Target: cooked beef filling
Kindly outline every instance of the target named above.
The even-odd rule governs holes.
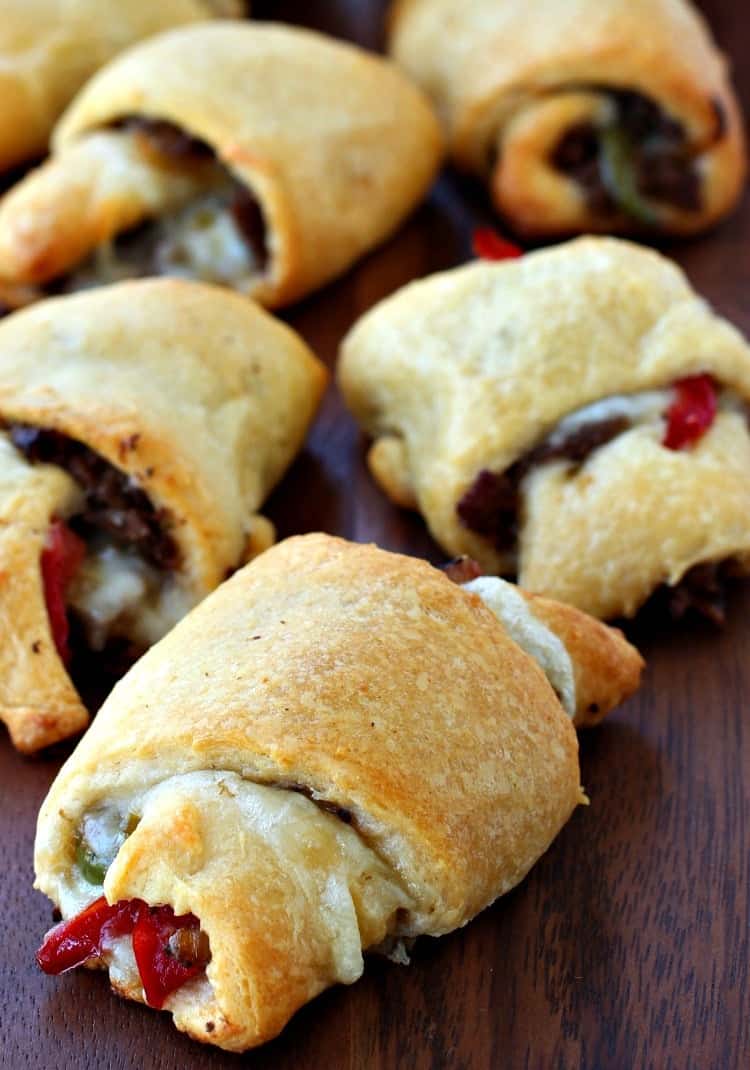
[[[492,538],[499,551],[510,551],[515,546],[521,498],[520,486],[524,478],[533,467],[550,461],[564,459],[580,465],[597,449],[609,442],[631,425],[627,416],[615,416],[572,428],[566,435],[560,436],[554,433],[538,446],[529,451],[504,472],[496,473],[483,469],[457,505],[457,512],[464,526],[481,535]]]
[[[66,668],[86,709],[92,714],[98,711],[116,684],[145,652],[145,647],[120,637],[109,638],[102,649],[94,651],[91,647],[86,626],[75,610],[68,608],[68,617],[70,625],[70,635],[69,640],[71,659]]]
[[[599,216],[613,213],[616,207],[609,192],[605,187],[601,171],[599,133],[595,125],[589,122],[581,122],[569,128],[558,144],[552,156],[552,162],[555,169],[569,176],[584,190],[589,209],[594,214]]]
[[[167,530],[167,519],[163,511],[155,509],[149,498],[131,478],[84,445],[56,431],[40,429],[22,424],[12,424],[6,429],[14,445],[30,462],[56,465],[68,472],[85,493],[84,509],[69,521],[70,528],[87,540],[97,533],[103,532],[123,548],[135,550],[144,560],[163,571],[174,571],[180,566],[180,556],[176,543]]]
[[[592,123],[578,123],[565,133],[553,152],[551,160],[554,167],[572,178],[584,189],[591,211],[598,216],[622,210],[644,222],[651,222],[648,204],[654,202],[668,205],[683,211],[700,211],[702,204],[701,181],[694,154],[682,124],[671,118],[654,102],[640,93],[629,91],[607,91],[615,106],[615,119],[602,128]],[[724,135],[725,121],[723,109],[718,102],[713,102],[717,117],[717,139]]]
[[[310,787],[295,783],[288,783],[282,782],[277,785],[285,790],[296,792],[306,797],[322,810],[331,814],[346,824],[351,824],[353,820],[353,816],[350,811],[332,802],[320,798],[315,795]]]
[[[214,159],[214,152],[207,143],[186,133],[179,127],[167,121],[148,119],[132,115],[113,124],[113,128],[131,132],[143,137],[147,148],[153,149],[159,157],[166,157],[179,163],[206,162]]]
[[[196,968],[203,970],[211,960],[211,953],[208,935],[202,930],[192,927],[177,929],[169,938],[167,948],[168,952],[184,970]]]

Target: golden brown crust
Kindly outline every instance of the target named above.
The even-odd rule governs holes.
[[[613,239],[583,239],[506,264],[475,264],[410,285],[366,315],[346,339],[338,374],[347,403],[370,435],[389,440],[389,470],[373,464],[374,473],[397,502],[405,499],[394,487],[410,487],[436,539],[449,553],[473,556],[488,573],[512,573],[516,560],[462,524],[455,507],[483,469],[501,473],[548,435],[566,415],[600,399],[667,387],[684,376],[707,371],[745,403],[750,399],[750,350],[740,334],[696,296],[679,269],[658,254]],[[694,563],[732,557],[745,564],[750,550],[750,436],[740,413],[726,411],[695,449],[674,452],[660,446],[660,428],[634,428],[600,449],[575,473],[563,464],[541,466],[525,478],[517,564],[520,584],[601,617],[633,614],[660,582],[675,584]]]
[[[37,884],[60,903],[69,882],[75,831],[83,813],[106,802],[159,788],[166,796],[156,826],[163,840],[141,825],[118,856],[104,883],[109,898],[140,893],[150,901],[169,901],[177,912],[204,906],[211,946],[233,948],[229,960],[213,959],[207,975],[233,1033],[226,1043],[237,1048],[261,1041],[298,1002],[304,976],[289,984],[293,997],[258,976],[271,957],[280,972],[298,968],[284,958],[290,919],[269,912],[265,938],[234,923],[255,895],[252,860],[256,849],[226,835],[224,818],[207,831],[215,803],[172,786],[180,778],[238,774],[247,781],[300,787],[351,812],[356,833],[373,849],[411,902],[397,929],[401,935],[441,934],[461,925],[521,879],[581,800],[575,731],[540,668],[509,637],[490,609],[425,563],[319,534],[290,539],[264,554],[211,596],[139,662],[110,698],[52,788],[40,815],[36,853]],[[202,1019],[181,1017],[179,1026],[201,1036]],[[291,914],[303,932],[309,907]],[[208,883],[205,875],[220,854],[224,861]],[[209,884],[223,900],[219,908],[208,896]],[[276,900],[262,887],[268,912]],[[231,990],[232,1015],[221,1000]]]
[[[273,527],[256,511],[300,448],[326,383],[326,371],[296,334],[246,299],[217,288],[170,280],[147,280],[53,300],[11,316],[0,325],[0,418],[56,430],[82,442],[137,481],[156,507],[165,511],[183,559],[177,579],[193,603],[208,593],[249,555],[265,549],[273,539]],[[14,534],[25,559],[15,582],[39,587],[38,546]],[[40,542],[52,505],[34,520]],[[27,705],[33,700],[20,692],[13,701]],[[60,702],[72,691],[67,676]],[[38,731],[36,747],[50,742]]]
[[[661,205],[657,227],[670,232],[691,233],[708,227],[733,209],[742,189],[746,166],[743,126],[736,98],[728,81],[725,59],[717,50],[700,15],[684,0],[557,0],[535,8],[505,0],[476,0],[457,6],[450,0],[405,0],[393,10],[391,50],[398,62],[433,96],[447,125],[453,156],[463,166],[490,180],[496,205],[518,230],[532,236],[606,229],[623,232],[635,227],[625,216],[602,219],[591,212],[577,184],[550,165],[548,157],[565,132],[578,122],[596,119],[606,100],[601,89],[632,90],[647,96],[686,128],[691,145],[696,146],[703,185],[703,206],[698,212]],[[490,161],[499,153],[494,169]]]
[[[211,146],[232,175],[247,186],[261,206],[266,225],[269,265],[237,285],[266,305],[290,303],[341,273],[366,251],[386,238],[426,193],[441,160],[442,143],[438,124],[422,94],[392,65],[357,48],[302,30],[261,24],[236,26],[215,24],[175,31],[141,45],[107,65],[81,92],[55,131],[53,160],[6,199],[0,219],[0,269],[9,281],[32,281],[49,275],[34,275],[36,245],[43,246],[42,271],[47,263],[69,265],[82,240],[94,244],[98,235],[110,233],[118,217],[145,216],[137,183],[122,183],[122,167],[109,165],[105,197],[98,189],[101,158],[82,147],[87,135],[131,115],[168,121]],[[84,198],[74,245],[69,249],[65,205],[80,195]],[[45,219],[44,235],[31,234],[40,216]],[[113,210],[109,190],[117,184],[117,210]]]
[[[0,25],[0,99],[4,103],[0,112],[0,172],[44,153],[54,124],[76,92],[97,69],[123,49],[144,38],[176,26],[216,16],[230,17],[241,13],[243,5],[233,0],[217,4],[211,0],[132,0],[67,0],[63,5],[57,0],[4,0]]]

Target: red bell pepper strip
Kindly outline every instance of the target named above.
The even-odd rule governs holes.
[[[58,975],[83,964],[90,959],[100,956],[103,943],[106,939],[124,935],[132,931],[137,916],[148,908],[141,900],[125,901],[110,906],[103,895],[76,916],[59,924],[48,932],[36,956],[38,964],[46,974]]]
[[[65,598],[66,590],[85,557],[86,549],[85,543],[61,520],[52,520],[41,556],[41,569],[45,598],[52,634],[58,654],[64,663],[69,664],[71,654],[68,644],[69,634],[69,624],[66,611]]]
[[[474,229],[472,242],[474,253],[478,258],[495,261],[518,258],[524,255],[524,250],[515,244],[504,238],[493,229],[488,227]]]
[[[192,914],[176,917],[170,907],[160,907],[143,914],[138,920],[133,931],[133,949],[148,1005],[161,1010],[168,996],[188,981],[202,973],[205,967],[205,962],[182,962],[170,945],[170,938],[180,930],[193,929],[197,932],[200,923]]]
[[[672,450],[681,450],[693,445],[708,431],[713,424],[717,413],[717,399],[716,388],[711,375],[701,374],[682,379],[675,383],[676,396],[667,413],[667,426],[663,441],[665,447]]]
[[[197,936],[201,924],[193,914],[176,917],[170,906],[151,908],[142,900],[136,899],[111,905],[102,896],[76,916],[55,926],[46,936],[36,956],[40,968],[47,974],[58,975],[101,955],[106,944],[114,938],[132,934],[133,949],[147,1004],[160,1010],[169,995],[205,969],[207,959],[199,954],[191,961],[183,961],[170,943],[172,937],[186,930],[193,930]]]

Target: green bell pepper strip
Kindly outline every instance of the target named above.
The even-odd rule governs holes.
[[[621,126],[614,122],[600,130],[600,156],[602,180],[607,191],[620,209],[634,220],[647,226],[655,226],[659,221],[658,214],[641,194],[638,187],[632,140]]]

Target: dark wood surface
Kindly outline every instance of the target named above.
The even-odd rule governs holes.
[[[658,620],[641,619],[630,629],[649,661],[642,693],[581,741],[582,776],[592,805],[579,811],[524,883],[458,934],[418,944],[410,968],[372,961],[358,985],[330,991],[301,1012],[277,1042],[241,1058],[202,1048],[174,1031],[169,1017],[111,997],[103,976],[79,972],[53,981],[35,970],[33,952],[52,918],[49,902],[31,890],[33,833],[36,811],[65,754],[25,762],[0,738],[0,923],[3,935],[0,959],[0,1062],[8,1068],[227,1068],[242,1064],[259,1070],[420,1070],[450,1068],[729,1070],[750,1066],[750,851],[750,661],[750,587],[741,584],[733,595],[727,628],[721,633],[699,626],[666,629]],[[308,445],[269,506],[281,535],[318,528],[441,560],[418,519],[391,508],[365,474],[360,437],[332,387]],[[401,234],[336,284],[286,316],[332,366],[341,336],[360,313],[410,279],[467,259],[471,226],[490,217],[481,190],[449,174]],[[750,332],[750,308],[746,293],[750,255],[750,203],[711,237],[668,248],[718,308]],[[378,47],[383,4],[366,0],[269,3],[255,9]],[[741,95],[750,113],[750,18],[743,0],[707,0],[704,7],[721,42],[734,58]]]

